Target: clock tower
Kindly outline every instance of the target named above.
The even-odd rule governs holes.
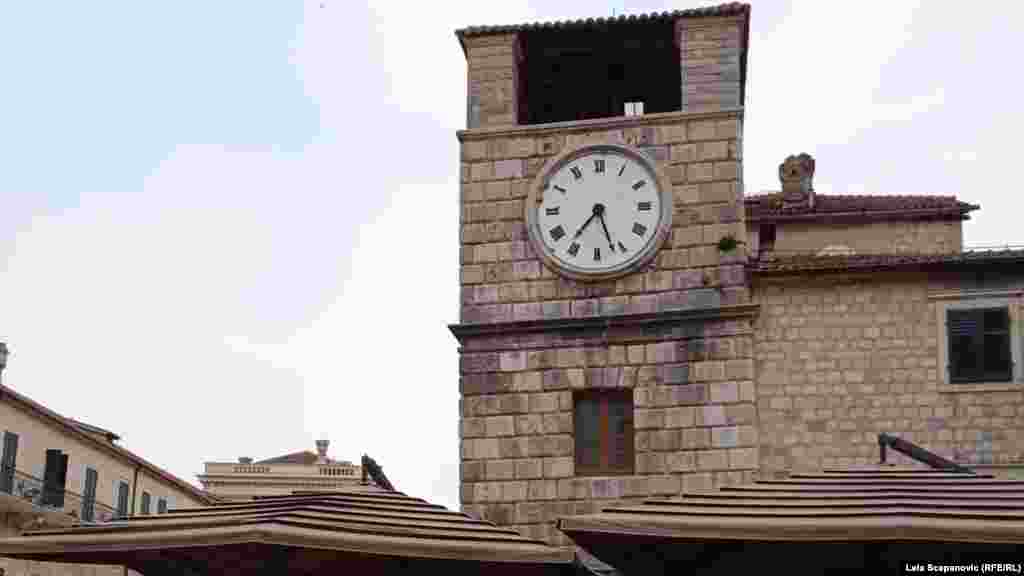
[[[747,255],[741,164],[744,89],[750,7],[742,3],[648,15],[523,25],[471,27],[456,32],[468,62],[467,129],[457,132],[461,150],[461,316],[451,329],[460,343],[461,440],[461,500],[464,511],[558,545],[571,544],[554,526],[559,516],[594,512],[601,506],[750,481],[759,462],[752,350],[753,306],[745,270]]]

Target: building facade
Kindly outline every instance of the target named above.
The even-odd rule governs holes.
[[[252,458],[242,457],[236,462],[206,462],[204,474],[199,475],[199,480],[208,491],[219,499],[234,500],[248,500],[255,496],[288,495],[296,491],[334,490],[358,485],[362,480],[362,467],[347,461],[336,461],[327,456],[329,440],[317,440],[316,445],[317,452],[303,451],[254,462]]]
[[[137,515],[161,514],[172,508],[184,508],[207,504],[210,500],[203,492],[117,444],[119,437],[114,433],[61,415],[6,386],[0,385],[0,425],[4,437],[0,469],[0,505],[3,521],[0,525],[3,536],[18,536],[23,530],[73,525],[77,523],[99,524]],[[0,558],[0,568],[5,574],[50,575],[123,574],[124,568],[114,566],[108,567],[82,566]],[[6,364],[6,346],[2,347],[0,372]]]
[[[1020,355],[1024,347],[1018,324],[1023,254],[963,252],[961,224],[976,207],[950,197],[834,196],[813,193],[814,159],[804,154],[787,157],[779,167],[780,192],[746,197],[742,181],[743,102],[750,7],[741,3],[632,18],[584,20],[543,25],[475,27],[456,32],[468,62],[467,129],[458,133],[461,156],[461,316],[451,329],[460,343],[461,439],[461,498],[466,511],[554,543],[570,543],[552,524],[558,516],[591,513],[608,504],[753,481],[756,476],[877,461],[879,432],[897,435],[961,463],[1007,467],[1022,461],[1017,433],[1024,419]]]

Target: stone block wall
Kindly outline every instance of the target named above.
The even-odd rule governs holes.
[[[516,34],[502,34],[500,35],[470,36],[464,39],[468,71],[467,128],[506,126],[516,125],[517,120],[517,65],[520,53]]]
[[[760,462],[764,474],[784,469],[805,470],[878,463],[877,435],[882,432],[893,434],[960,463],[1008,464],[1024,460],[1024,382],[995,385],[946,384],[940,358],[943,325],[937,307],[943,304],[935,294],[973,287],[963,277],[925,273],[878,272],[872,275],[821,274],[780,279],[758,278],[754,284],[754,299],[761,306],[755,329],[755,347],[758,413],[760,424]],[[1011,313],[1021,318],[1021,296],[1011,298]]]
[[[571,128],[550,125],[494,131],[468,131],[460,133],[462,161],[461,204],[461,320],[464,324],[564,318],[627,313],[642,313],[743,303],[750,300],[743,265],[746,254],[741,172],[741,116],[733,112],[696,115],[676,113],[571,123]],[[670,239],[650,267],[617,280],[598,283],[579,283],[564,279],[546,267],[533,252],[527,237],[524,205],[531,182],[547,161],[565,148],[600,142],[634,144],[655,160],[671,182],[674,205],[673,227]],[[716,244],[727,234],[737,239],[739,246],[730,252],[721,252]]]
[[[656,325],[625,325],[609,328],[569,328],[464,338],[461,353],[461,482],[461,498],[463,511],[558,545],[570,543],[553,525],[559,516],[597,512],[603,505],[751,481],[758,462],[751,328],[750,319],[712,321],[670,321]],[[576,478],[573,432],[574,392],[595,389],[632,389],[634,409],[634,474]]]
[[[559,516],[591,512],[606,504],[750,480],[758,460],[750,318],[717,318],[716,309],[749,303],[741,174],[741,115],[735,111],[700,114],[671,113],[524,127],[471,130],[460,133],[462,162],[461,330],[470,332],[492,325],[517,327],[497,335],[460,336],[462,412],[462,501],[465,511],[563,546],[569,542],[553,526]],[[585,284],[563,278],[542,264],[527,239],[524,204],[531,182],[550,158],[567,148],[604,141],[635,146],[652,158],[671,183],[674,208],[672,233],[656,259],[643,269],[616,280]],[[634,473],[628,476],[576,477],[573,434],[574,392],[594,388],[632,388],[634,409]],[[666,314],[657,325],[635,325],[622,318],[658,312]],[[717,242],[729,234],[740,244],[731,252],[720,252]],[[707,320],[684,320],[697,311],[711,311]]]
[[[743,76],[746,33],[744,16],[680,19],[676,23],[676,42],[679,48],[682,67],[682,110],[695,112],[743,107]]]
[[[789,252],[816,253],[830,246],[847,246],[859,254],[900,253],[954,253],[962,251],[962,223],[958,220],[921,220],[923,221],[842,223],[822,222],[801,223],[795,222],[779,223],[776,228],[775,250],[781,254]]]

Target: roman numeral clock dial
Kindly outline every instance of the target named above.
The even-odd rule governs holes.
[[[534,183],[527,209],[527,218],[531,241],[537,253],[561,274],[580,280],[602,279],[626,274],[649,262],[666,238],[671,224],[671,192],[664,184],[652,162],[640,152],[624,146],[608,144],[584,147],[565,153],[549,163]]]

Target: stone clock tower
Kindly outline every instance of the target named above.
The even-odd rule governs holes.
[[[458,133],[461,150],[461,318],[451,329],[460,342],[461,436],[461,501],[467,512],[557,544],[570,542],[553,527],[558,516],[593,512],[600,506],[751,480],[759,462],[752,352],[752,305],[744,267],[747,257],[741,162],[743,109],[749,5],[730,5],[649,15],[529,25],[473,27],[456,32],[468,62],[467,129]]]

